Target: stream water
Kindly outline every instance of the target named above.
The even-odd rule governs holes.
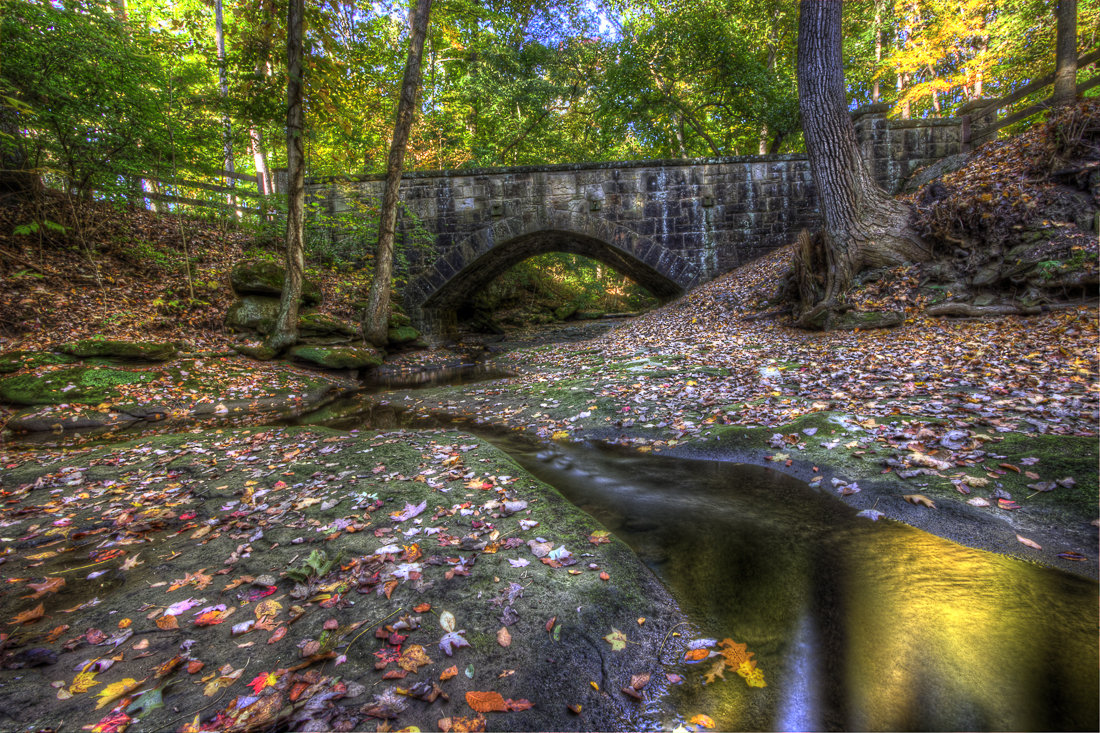
[[[662,723],[671,728],[700,711],[712,716],[719,730],[1098,730],[1098,584],[1089,579],[956,544],[899,522],[865,520],[836,498],[772,469],[726,462],[657,457],[597,442],[547,446],[514,432],[460,425],[492,442],[627,543],[672,592],[695,627],[690,634],[746,644],[768,684],[752,689],[732,668],[703,685],[719,656],[690,667],[677,658],[664,659],[686,678],[666,699]],[[326,407],[324,424],[342,428],[455,427],[455,423],[415,416],[394,407],[350,403]]]

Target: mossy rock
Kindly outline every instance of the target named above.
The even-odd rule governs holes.
[[[574,315],[578,309],[578,305],[572,304],[574,305],[566,305],[559,307],[554,310],[554,316],[558,321],[563,321]]]
[[[23,368],[33,369],[39,366],[48,365],[70,364],[76,362],[76,358],[67,354],[27,351],[17,351],[0,354],[0,374],[8,374]]]
[[[21,375],[7,378],[0,382],[0,395],[5,401],[21,405],[98,404],[116,397],[118,386],[148,384],[158,377],[155,373],[96,367],[77,367],[69,369],[54,371],[41,375]]]
[[[148,361],[165,361],[173,359],[177,354],[177,347],[172,343],[136,342],[93,338],[64,344],[59,348],[62,352],[78,358],[103,358]]]
[[[281,296],[286,279],[286,272],[285,268],[271,261],[255,260],[238,264],[231,272],[230,278],[233,289],[239,295],[268,295]],[[306,277],[303,283],[302,302],[312,305],[321,303],[322,295],[319,283]]]
[[[415,329],[407,326],[396,328],[390,328],[388,331],[388,343],[395,345],[403,345],[415,341],[420,338],[420,333]]]
[[[864,330],[898,326],[904,322],[904,313],[893,311],[871,311],[863,312],[852,311],[842,314],[829,314],[826,330],[853,330],[857,329]]]
[[[228,328],[238,331],[254,331],[264,334],[270,333],[274,327],[279,308],[279,298],[254,295],[246,295],[238,300],[228,309],[224,321]]]
[[[578,320],[588,320],[601,318],[606,315],[606,311],[600,310],[579,310],[575,312],[575,318]]]
[[[358,335],[358,330],[355,326],[323,313],[310,313],[301,316],[299,320],[299,328],[302,336],[318,336],[333,335],[353,337]]]
[[[312,345],[300,345],[291,349],[290,354],[292,358],[313,363],[322,366],[335,369],[359,369],[367,367],[376,367],[382,365],[382,355],[375,350],[367,347],[353,347],[345,346],[331,347]]]
[[[389,318],[388,324],[390,329],[395,329],[411,325],[411,319],[403,313],[392,312]]]

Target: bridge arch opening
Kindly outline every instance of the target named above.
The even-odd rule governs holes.
[[[544,230],[521,235],[493,247],[466,265],[421,303],[423,308],[449,312],[453,312],[472,299],[481,290],[519,263],[541,254],[560,252],[583,256],[601,263],[630,279],[649,292],[662,303],[682,295],[684,287],[654,267],[615,246],[593,237],[569,231]]]

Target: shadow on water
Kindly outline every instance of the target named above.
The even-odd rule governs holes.
[[[730,668],[708,685],[702,682],[718,658],[677,668],[687,680],[671,690],[665,724],[671,727],[700,712],[712,716],[719,730],[1096,730],[1100,726],[1096,581],[956,544],[896,521],[868,521],[833,496],[769,468],[739,464],[642,455],[625,448],[596,443],[556,445],[549,449],[515,432],[414,415],[395,406],[374,404],[364,398],[330,406],[306,421],[345,429],[462,428],[489,440],[624,540],[673,592],[701,635],[746,644],[767,680],[767,688],[751,688]]]

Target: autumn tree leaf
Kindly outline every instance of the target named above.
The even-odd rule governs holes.
[[[493,691],[478,692],[477,691],[466,692],[466,699],[467,703],[475,712],[482,713],[506,710],[504,698],[498,693]]]
[[[921,494],[914,494],[910,495],[905,495],[901,498],[914,505],[922,505],[931,508],[936,508],[934,502],[926,496]]]
[[[44,604],[40,603],[38,606],[28,611],[17,614],[9,624],[10,625],[35,623],[44,616]]]
[[[25,599],[37,599],[48,593],[56,593],[61,587],[65,586],[66,582],[64,578],[50,578],[41,583],[28,583],[26,587],[30,588],[36,591],[33,595],[24,596]]]
[[[84,692],[101,683],[95,680],[96,673],[91,671],[81,671],[74,679],[73,683],[69,688],[69,693],[76,695]]]

